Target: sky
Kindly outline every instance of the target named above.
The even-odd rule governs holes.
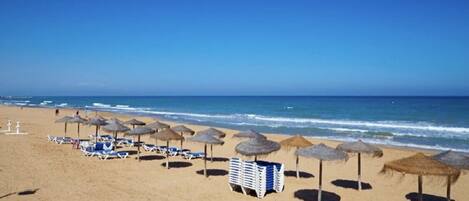
[[[105,0],[47,1],[0,0],[0,95],[261,95],[414,95],[450,95],[469,96],[469,1],[394,0],[390,1],[273,1],[208,1],[202,0],[192,1],[146,0],[135,1]]]

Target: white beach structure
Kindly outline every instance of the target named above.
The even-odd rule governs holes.
[[[10,124],[8,128],[10,131],[11,132],[7,132],[6,135],[25,135],[29,134],[25,132],[21,132],[20,129],[20,123],[18,120],[16,123],[16,132],[12,133],[11,130],[11,123],[9,120],[9,124]]]

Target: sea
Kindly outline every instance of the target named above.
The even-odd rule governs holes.
[[[229,128],[240,130],[251,129],[264,133],[299,134],[316,138],[349,141],[360,139],[372,143],[405,147],[441,150],[451,149],[455,151],[469,152],[469,97],[359,97],[293,96],[179,96],[172,97],[166,96],[93,96],[82,97],[78,96],[45,96],[23,97],[1,96],[0,104],[28,107],[67,108],[76,108],[88,111],[106,111],[145,116],[150,116],[178,122]]]

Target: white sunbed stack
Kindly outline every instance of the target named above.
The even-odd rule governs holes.
[[[284,183],[284,165],[279,163],[275,163],[263,161],[243,161],[238,158],[231,158],[229,168],[229,184],[232,191],[234,186],[240,186],[244,194],[247,194],[246,190],[254,190],[256,193],[258,198],[263,198],[267,191],[272,190],[279,192],[283,191]]]

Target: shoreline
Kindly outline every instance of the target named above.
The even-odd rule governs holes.
[[[136,117],[157,119],[171,125],[184,124],[184,125],[206,127],[213,127],[219,129],[234,131],[241,131],[236,129],[216,126],[212,126],[200,124],[194,124],[189,122],[168,120],[169,119],[161,118],[155,115],[137,114],[133,114],[122,112],[105,111],[95,110],[89,110],[93,113],[98,112],[98,114],[104,114],[107,116],[118,116],[127,118],[131,118]],[[404,150],[416,152],[430,153],[433,154],[450,149],[437,149],[417,147],[383,144],[368,142],[381,148]],[[311,140],[337,143],[337,144],[345,142],[345,141],[330,139],[326,139],[322,137],[318,137],[314,136],[304,135],[300,133],[300,135]],[[60,111],[74,112],[78,109],[81,113],[86,109],[82,107],[63,107],[58,109],[62,110]],[[283,138],[288,137],[295,134],[274,133],[262,133],[271,136],[278,136]],[[26,106],[22,108],[32,108],[50,110],[51,114],[56,108],[47,107],[35,106]],[[19,108],[22,106],[10,105],[0,105],[0,107],[8,107]],[[468,154],[469,152],[462,152]]]

